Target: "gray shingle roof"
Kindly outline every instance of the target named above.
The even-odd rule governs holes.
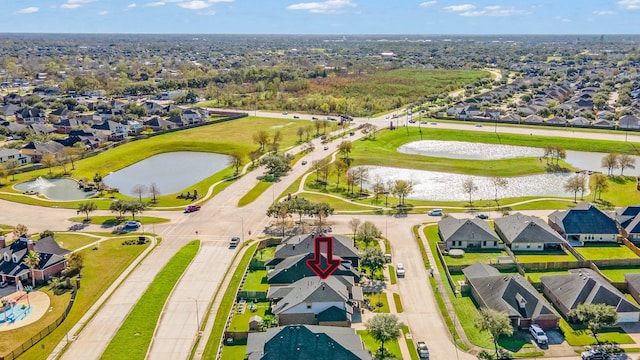
[[[583,201],[574,208],[567,211],[555,211],[549,215],[549,221],[560,227],[565,234],[618,234],[618,229],[614,220],[596,207]]]
[[[331,276],[323,280],[316,276],[301,279],[286,287],[291,288],[289,292],[273,306],[272,312],[276,315],[291,309],[301,303],[346,302],[349,300],[349,293],[346,286],[335,277]]]
[[[500,275],[500,271],[491,266],[487,264],[480,262],[476,263],[467,267],[462,270],[464,274],[467,279],[482,277],[498,276]]]
[[[504,242],[509,244],[516,243],[533,243],[562,244],[566,241],[546,223],[538,217],[525,215],[517,213],[512,215],[495,219],[495,225],[497,233],[502,233]]]
[[[276,258],[283,258],[303,254],[314,251],[314,235],[310,234],[305,234],[301,235],[296,235],[285,239],[281,244],[277,246],[274,256]],[[358,258],[358,251],[353,244],[353,239],[349,237],[341,235],[327,235],[334,238],[334,255],[344,258]]]
[[[452,217],[446,217],[438,223],[439,230],[443,241],[456,240],[466,240],[489,241],[498,241],[499,239],[487,222],[477,218],[469,219],[459,219]]]
[[[306,260],[314,258],[314,253],[309,253],[288,257],[278,264],[267,275],[269,284],[290,284],[303,278],[312,276],[314,277],[317,275],[306,265]],[[333,275],[353,276],[356,282],[360,281],[361,274],[349,264],[342,262]],[[322,266],[326,266],[326,258],[323,254],[321,262]]]

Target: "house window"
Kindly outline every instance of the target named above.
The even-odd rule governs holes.
[[[16,263],[17,263],[19,259],[18,258],[16,255],[12,255],[13,262]]]
[[[312,307],[312,303],[308,303],[310,302],[306,303],[306,307],[307,309],[311,309]]]
[[[487,245],[487,241],[483,241],[483,247],[486,247]]]
[[[531,247],[531,245],[529,242],[526,247],[528,249],[532,248]]]
[[[15,157],[15,155],[9,155],[8,158],[10,159],[14,159]]]
[[[5,253],[4,255],[4,259],[5,261],[9,261],[10,259],[10,257],[8,253]]]
[[[494,241],[493,245],[494,247],[498,245],[498,242],[496,241]]]

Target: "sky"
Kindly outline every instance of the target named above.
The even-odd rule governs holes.
[[[12,32],[51,33],[122,33],[301,34],[638,34],[640,19],[640,0],[417,0],[155,0],[0,0],[0,11],[3,15],[0,24],[0,33]]]

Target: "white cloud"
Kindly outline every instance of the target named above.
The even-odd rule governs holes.
[[[347,8],[349,7],[353,8],[357,6],[357,4],[349,0],[327,0],[323,2],[315,2],[292,4],[287,7],[288,10],[301,10],[308,11],[312,13],[332,14],[340,12],[343,8]]]
[[[457,12],[467,11],[472,10],[476,8],[474,5],[470,4],[462,4],[460,5],[454,5],[445,7],[444,10],[448,11]]]
[[[208,10],[210,11],[202,12],[198,13],[198,15],[208,16],[212,16],[216,15],[216,11],[212,10]]]
[[[23,14],[34,13],[39,11],[39,8],[37,7],[28,7],[17,11],[19,13]]]
[[[127,8],[127,9],[131,9],[136,7],[137,6],[136,3],[132,3],[128,5]]]
[[[69,9],[75,9],[81,7],[81,5],[80,4],[72,3],[65,3],[60,6],[60,8]]]
[[[104,10],[97,13],[99,14],[97,15],[104,16],[109,14],[109,11]]]
[[[596,10],[592,12],[593,14],[602,16],[611,15],[615,15],[616,13],[615,11],[607,10]]]
[[[206,8],[212,6],[212,3],[206,2],[202,0],[193,0],[189,1],[183,2],[176,4],[180,7],[187,9],[194,10],[198,10]]]
[[[422,7],[428,7],[436,4],[438,2],[434,0],[430,1],[428,1],[420,3],[419,6]]]
[[[629,10],[639,10],[640,8],[640,0],[620,0],[622,1],[618,1],[617,4],[622,7]]]
[[[460,13],[460,16],[472,17],[479,16],[510,16],[522,13],[522,11],[517,9],[509,8],[504,8],[500,6],[494,5],[490,6],[487,6],[482,9],[483,10],[467,11]]]
[[[147,3],[143,6],[148,7],[164,6],[166,3],[162,1],[158,1],[160,2],[153,2]]]
[[[90,3],[95,1],[97,0],[67,0],[67,3],[72,4],[83,4]]]

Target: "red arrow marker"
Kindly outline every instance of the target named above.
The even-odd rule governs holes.
[[[333,246],[334,238],[327,236],[316,236],[314,239],[314,258],[305,260],[307,265],[318,277],[324,280],[330,276],[341,264],[341,260],[338,258],[333,258]],[[322,257],[322,244],[325,244],[326,252],[326,264],[323,264]]]

